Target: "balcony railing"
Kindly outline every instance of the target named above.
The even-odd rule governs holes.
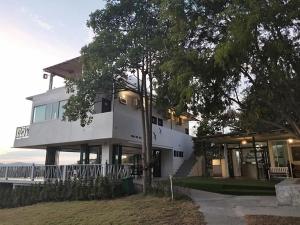
[[[11,180],[16,181],[39,181],[41,182],[49,180],[56,180],[61,181],[79,179],[95,179],[103,177],[107,177],[115,180],[124,178],[132,176],[132,170],[130,166],[124,165],[113,165],[105,164],[107,165],[97,164],[87,164],[85,165],[54,165],[38,166],[34,165],[30,166],[0,166],[0,181],[7,181]]]

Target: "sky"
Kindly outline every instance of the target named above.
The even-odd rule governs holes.
[[[0,66],[1,70],[0,93],[0,163],[24,162],[31,163],[44,163],[45,157],[45,151],[41,150],[19,149],[12,149],[16,127],[21,126],[29,125],[31,113],[31,102],[24,98],[47,91],[49,81],[42,78],[44,68],[78,56],[81,48],[92,40],[93,36],[93,32],[86,27],[86,22],[89,18],[89,14],[97,9],[103,8],[105,4],[104,0],[33,0],[0,0]],[[60,164],[67,163],[72,163],[78,159],[77,155],[66,153],[60,155]],[[64,83],[59,80],[55,80],[54,87],[60,86]]]

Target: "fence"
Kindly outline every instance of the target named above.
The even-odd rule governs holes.
[[[130,166],[124,165],[116,165],[104,164],[106,165],[98,164],[87,164],[85,165],[50,165],[42,166],[38,165],[26,166],[0,166],[0,180],[20,180],[37,181],[56,180],[60,180],[64,181],[70,179],[78,179],[76,178],[85,179],[95,179],[99,177],[108,177],[111,179],[120,179],[132,176],[132,170]]]

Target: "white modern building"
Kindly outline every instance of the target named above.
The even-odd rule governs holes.
[[[82,66],[78,57],[71,60],[43,69],[50,77],[49,90],[44,93],[39,94],[26,98],[32,102],[32,114],[30,120],[30,125],[17,128],[15,140],[14,144],[14,148],[25,148],[42,149],[46,150],[45,165],[57,165],[59,162],[59,152],[80,152],[79,164],[87,164],[91,163],[104,164],[131,165],[135,168],[140,168],[141,162],[142,129],[141,118],[141,113],[138,106],[138,95],[131,91],[122,91],[114,95],[110,94],[103,94],[99,95],[94,107],[93,123],[81,128],[79,121],[73,122],[62,121],[64,110],[63,106],[71,95],[66,93],[65,87],[52,89],[53,78],[57,76],[62,78],[79,77],[82,73]],[[189,121],[193,120],[192,116],[187,114],[176,117],[172,116],[172,119],[167,119],[158,113],[153,108],[152,128],[153,126],[153,155],[155,160],[153,172],[153,176],[160,177],[164,177],[175,173],[184,161],[190,158],[193,151],[193,143],[192,138],[189,134]]]

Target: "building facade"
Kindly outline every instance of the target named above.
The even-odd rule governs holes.
[[[17,128],[14,148],[27,148],[42,149],[46,150],[45,165],[54,165],[59,163],[59,152],[80,152],[80,157],[78,163],[83,164],[95,163],[98,164],[118,164],[131,165],[135,168],[139,168],[141,164],[142,131],[141,114],[138,104],[138,95],[130,90],[121,91],[115,94],[104,93],[98,95],[94,107],[93,122],[85,127],[81,127],[79,121],[71,122],[63,121],[64,107],[70,95],[66,93],[66,87],[52,89],[53,77],[58,76],[65,78],[73,78],[81,76],[82,67],[79,58],[77,58],[49,67],[43,70],[50,76],[49,85],[49,90],[44,93],[26,98],[32,102],[32,114],[30,120],[30,125]],[[153,154],[154,162],[153,175],[157,177],[165,177],[171,174],[175,174],[182,163],[190,157],[193,151],[193,143],[192,138],[189,134],[189,122],[193,118],[187,114],[176,117],[171,116],[171,119],[167,119],[160,115],[154,108],[152,120],[153,134]]]

